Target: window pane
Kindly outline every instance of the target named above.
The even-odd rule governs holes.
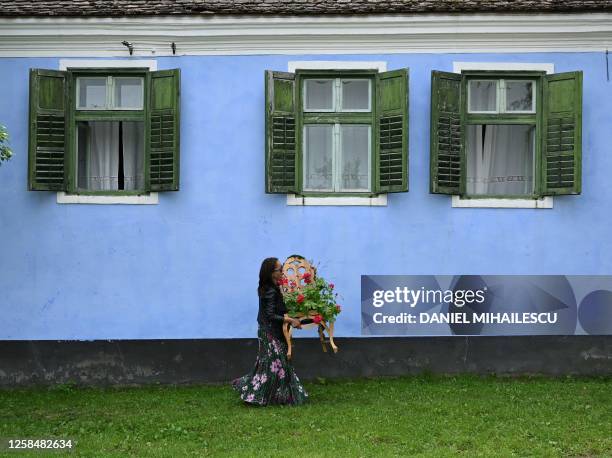
[[[304,188],[311,190],[333,190],[332,158],[333,144],[333,125],[306,125],[304,128],[304,148],[305,152],[304,156]]]
[[[120,108],[143,109],[143,79],[138,77],[118,77],[114,79],[114,108]]]
[[[535,125],[467,125],[467,173],[466,192],[471,195],[523,195],[532,194],[534,187],[534,149]]]
[[[370,126],[366,125],[340,125],[341,140],[340,179],[340,191],[347,191],[352,190],[365,191],[369,190],[369,174]]]
[[[497,109],[497,81],[469,81],[469,111],[473,112],[478,111],[490,111],[495,112]]]
[[[305,81],[305,110],[334,110],[333,95],[333,80],[323,80],[309,79]]]
[[[342,80],[342,110],[368,110],[370,97],[369,92],[369,80]]]
[[[106,83],[107,79],[104,77],[83,77],[78,79],[78,85],[79,89],[78,98],[78,103],[77,107],[81,109],[93,109],[106,108]]]
[[[136,122],[116,121],[86,121],[77,123],[77,181],[79,189],[96,191],[115,190],[135,190],[144,189],[144,123],[140,121]]]
[[[506,111],[533,111],[533,81],[506,81]]]

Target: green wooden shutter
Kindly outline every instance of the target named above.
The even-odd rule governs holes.
[[[37,69],[30,69],[29,149],[28,170],[28,190],[66,190],[66,179],[65,169],[67,150],[67,126],[66,115],[68,111],[67,94],[67,72]]]
[[[465,161],[463,151],[463,126],[461,112],[462,108],[461,99],[462,74],[433,71],[431,85],[431,115],[430,160],[430,192],[442,194],[460,194],[462,190],[462,168]]]
[[[179,121],[180,73],[179,69],[149,72],[149,108],[147,112],[147,155],[146,159],[147,173],[145,186],[148,191],[175,191],[179,189],[179,156],[180,146],[179,138],[180,126]]]
[[[377,94],[376,126],[377,126],[376,142],[377,150],[377,182],[376,191],[381,192],[403,192],[408,191],[408,91],[408,69],[401,69],[377,74],[376,80]]]
[[[572,72],[544,76],[544,95],[543,118],[542,173],[542,195],[581,194],[581,130],[582,108],[582,72]]]
[[[266,71],[265,77],[266,109],[266,147],[265,168],[266,176],[265,193],[298,193],[296,175],[296,89],[295,74],[291,73],[271,71]]]

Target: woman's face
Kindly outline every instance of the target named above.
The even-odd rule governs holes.
[[[275,285],[280,280],[282,276],[282,267],[281,263],[277,259],[274,271],[272,273],[272,279]]]

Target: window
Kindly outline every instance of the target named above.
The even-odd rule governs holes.
[[[364,70],[299,70],[295,73],[266,71],[266,193],[293,193],[305,196],[373,196],[382,193],[408,191],[407,121],[408,70],[399,70],[381,73]]]
[[[465,198],[538,198],[549,195],[579,194],[581,185],[581,106],[582,72],[546,75],[542,72],[526,71],[484,71],[471,70],[458,73],[432,72],[431,153],[431,168],[430,191],[436,193],[460,195]]]
[[[178,190],[179,152],[179,83],[180,75],[178,70],[151,71],[137,68],[107,69],[78,68],[65,71],[30,70],[30,109],[29,190],[59,190],[77,194],[127,194],[143,194],[152,191]]]
[[[302,122],[303,144],[303,191],[308,192],[371,192],[371,163],[372,137],[371,133],[373,121],[371,103],[372,95],[370,78],[345,78],[325,79],[305,77],[302,81],[303,107]],[[334,114],[326,116],[320,113]]]

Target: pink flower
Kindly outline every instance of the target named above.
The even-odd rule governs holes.
[[[255,398],[254,394],[249,394],[246,399],[247,402],[253,402],[254,400],[254,396]]]
[[[296,282],[292,280],[292,281],[289,282],[289,286],[292,288],[295,288],[297,286]]]
[[[284,369],[280,368],[278,372],[278,375],[280,379],[283,379],[285,377],[285,373]]]
[[[334,289],[335,285],[333,283],[329,283],[329,287],[330,289]]]
[[[277,359],[273,361],[270,368],[271,372],[276,373],[281,369],[281,363],[280,359]]]

